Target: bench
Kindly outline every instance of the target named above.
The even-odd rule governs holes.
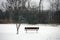
[[[39,27],[25,27],[26,32],[28,30],[32,30],[30,31],[34,30],[38,31],[39,29]]]

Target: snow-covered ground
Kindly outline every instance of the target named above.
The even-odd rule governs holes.
[[[49,25],[45,24],[47,25],[41,24],[32,25],[26,24],[21,24],[19,31],[19,34],[17,36],[16,31],[16,24],[0,24],[0,40],[60,40],[60,25],[58,26],[54,25],[56,26]],[[39,28],[38,32],[35,31],[31,32],[33,31],[28,31],[27,34],[24,28],[26,27],[30,27],[29,26],[33,27],[31,26],[35,27],[33,26],[38,27],[39,27]]]

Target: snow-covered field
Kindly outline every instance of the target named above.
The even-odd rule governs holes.
[[[0,40],[60,40],[60,25],[56,26],[55,24],[55,26],[49,25],[45,24],[47,25],[41,24],[32,25],[26,24],[21,24],[19,31],[19,34],[17,36],[16,31],[16,24],[0,24]],[[33,26],[38,27],[39,27],[39,28],[38,32],[35,31],[31,32],[33,31],[28,31],[27,34],[24,28],[26,27],[30,27],[29,26],[33,27],[31,26],[35,27]]]

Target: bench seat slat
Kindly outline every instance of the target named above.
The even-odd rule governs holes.
[[[39,29],[39,27],[25,27],[25,29]]]

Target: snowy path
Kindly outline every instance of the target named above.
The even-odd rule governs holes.
[[[50,26],[52,25],[43,25],[41,24],[37,25],[39,24],[35,25],[31,25],[25,24],[21,24],[21,26],[19,30],[19,34],[17,36],[16,31],[16,25],[14,24],[7,24],[9,25],[5,24],[0,24],[0,40],[60,40],[60,26],[56,27]],[[32,26],[30,27],[34,26],[39,27],[39,30],[36,34],[35,30],[34,32],[29,31],[27,34],[24,28],[27,26]]]

